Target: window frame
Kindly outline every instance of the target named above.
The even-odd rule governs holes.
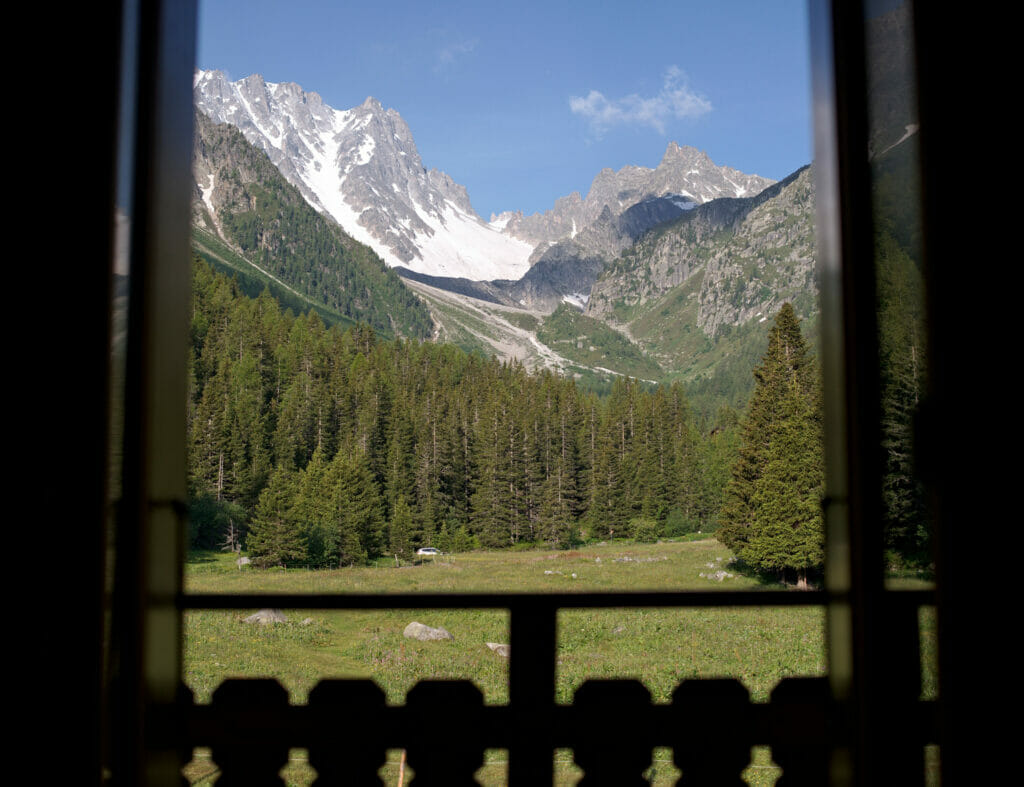
[[[555,610],[569,607],[674,606],[825,605],[828,611],[829,683],[842,727],[836,748],[855,784],[877,784],[883,768],[890,779],[894,763],[913,782],[920,778],[920,739],[953,741],[950,706],[913,704],[908,695],[920,670],[916,609],[937,599],[932,593],[886,591],[882,574],[877,431],[865,427],[879,423],[877,329],[873,317],[875,287],[873,266],[843,263],[872,257],[870,174],[863,152],[867,126],[863,2],[810,0],[812,69],[815,97],[819,254],[826,409],[827,494],[825,502],[828,571],[825,590],[798,596],[785,593],[731,594],[602,594],[590,596],[464,596],[210,597],[182,592],[185,509],[184,379],[188,297],[188,208],[195,23],[195,2],[126,2],[121,16],[130,21],[137,82],[131,126],[132,219],[130,312],[126,358],[123,492],[115,535],[112,594],[102,607],[110,616],[107,664],[112,675],[105,709],[106,763],[123,783],[179,783],[182,741],[189,736],[188,702],[181,702],[181,612],[186,609],[287,605],[311,608],[452,607],[500,607],[512,610],[511,704],[540,713],[553,701]],[[938,606],[943,620],[952,620],[949,577],[953,558],[940,537]],[[919,40],[932,43],[950,32],[927,11],[914,8]],[[893,702],[919,713],[912,731],[893,737]],[[546,773],[542,757],[527,756],[512,778],[523,783]],[[953,685],[954,654],[940,641],[944,697]],[[944,120],[926,84],[921,84],[923,119]],[[931,317],[939,330],[951,318],[945,301],[932,299]],[[935,138],[922,129],[923,175]],[[925,221],[926,247],[935,251],[936,225]],[[921,197],[935,216],[934,194]],[[950,520],[940,502],[940,530]],[[929,277],[944,281],[929,262]],[[896,659],[882,643],[895,643]]]

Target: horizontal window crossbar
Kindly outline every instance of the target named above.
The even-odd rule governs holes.
[[[846,595],[817,591],[699,591],[657,592],[632,591],[624,592],[535,594],[531,593],[440,594],[434,593],[378,594],[229,594],[188,593],[177,596],[176,605],[181,610],[196,609],[299,608],[304,609],[433,609],[437,608],[488,609],[527,609],[664,607],[697,608],[826,606],[835,603],[846,603]],[[887,601],[918,607],[934,605],[934,593],[928,590],[886,591]]]

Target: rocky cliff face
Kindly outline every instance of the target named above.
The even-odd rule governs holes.
[[[586,305],[592,286],[608,263],[633,244],[648,230],[663,222],[679,217],[697,204],[678,197],[663,197],[643,200],[615,216],[607,204],[594,222],[571,238],[539,246],[533,258],[533,265],[528,273],[508,288],[511,300],[521,306],[548,313],[554,311],[564,301],[582,308]]]
[[[754,208],[740,222],[731,238],[723,236],[718,252],[708,259],[699,297],[698,325],[708,336],[715,336],[723,325],[737,326],[755,319],[769,319],[787,301],[792,302],[799,313],[805,316],[817,310],[816,250],[814,236],[814,187],[812,170],[808,167],[803,170],[773,198]]]
[[[239,251],[274,251],[283,240],[280,236],[280,208],[292,212],[311,211],[304,197],[283,178],[267,157],[256,150],[231,126],[214,122],[201,112],[196,112],[194,121],[193,154],[194,188],[192,206],[193,225],[217,236]],[[235,219],[239,216],[256,216],[262,212],[268,220],[260,223],[259,229],[244,240],[240,239]],[[271,194],[276,209],[270,212],[263,209]],[[335,225],[331,229],[339,239],[343,236]]]
[[[647,235],[611,264],[594,284],[587,307],[587,315],[610,322],[626,324],[644,308],[700,273],[701,279],[697,294],[696,325],[712,339],[726,325],[735,326],[772,314],[788,299],[806,314],[813,308],[816,295],[813,224],[814,214],[813,177],[808,166],[752,198],[716,200],[702,205]]]

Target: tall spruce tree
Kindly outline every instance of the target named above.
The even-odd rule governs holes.
[[[306,541],[291,514],[296,493],[296,475],[286,467],[277,467],[273,473],[266,488],[261,492],[246,544],[248,551],[257,565],[267,566],[271,565],[282,566],[296,565],[305,561],[307,553]]]
[[[769,336],[768,349],[760,366],[755,369],[756,385],[742,429],[740,449],[725,496],[717,537],[739,557],[758,569],[780,573],[795,572],[800,585],[806,587],[808,572],[823,565],[823,526],[820,504],[824,481],[820,392],[816,363],[809,354],[793,307],[787,303],[781,308]]]

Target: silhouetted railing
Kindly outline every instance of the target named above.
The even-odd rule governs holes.
[[[831,753],[849,744],[842,710],[825,677],[794,677],[781,680],[766,703],[753,703],[741,682],[728,678],[685,680],[675,690],[670,704],[654,704],[646,687],[638,680],[588,680],[579,687],[570,706],[555,704],[556,619],[559,608],[656,607],[822,606],[829,601],[825,593],[757,592],[688,592],[536,595],[184,595],[178,602],[183,609],[248,609],[254,607],[342,609],[508,608],[511,628],[510,703],[485,706],[481,691],[469,680],[423,680],[410,690],[403,706],[386,706],[384,692],[370,679],[327,679],[314,686],[305,705],[290,705],[286,690],[274,679],[228,679],[217,688],[209,705],[195,705],[188,695],[176,707],[178,730],[166,730],[185,745],[184,760],[193,747],[210,747],[219,772],[218,787],[284,784],[278,775],[292,748],[307,748],[318,784],[378,784],[387,749],[406,749],[417,785],[472,785],[487,748],[509,749],[509,782],[518,785],[552,784],[555,748],[570,748],[584,775],[581,785],[641,785],[654,747],[670,747],[684,785],[739,785],[753,746],[767,745],[783,773],[779,785],[827,785]],[[918,700],[919,680],[893,693],[891,720],[911,772],[921,760],[924,745],[935,741],[933,703]],[[890,594],[899,619],[917,629],[917,608],[933,602],[926,592]],[[914,660],[920,674],[919,651],[900,650],[901,672]]]

